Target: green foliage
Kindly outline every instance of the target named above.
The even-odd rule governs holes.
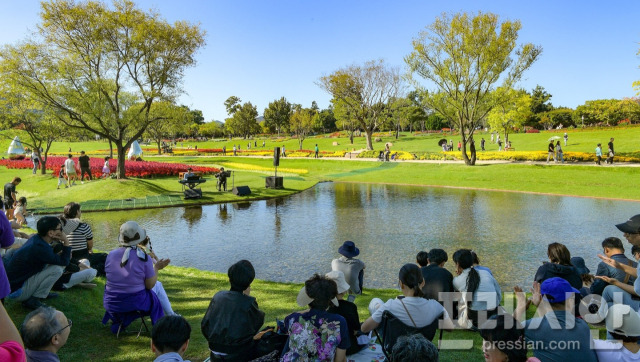
[[[311,131],[313,127],[313,119],[315,111],[312,109],[303,109],[298,107],[291,116],[289,123],[289,127],[291,131],[295,133],[299,143],[299,149],[302,150],[303,141],[306,137]]]
[[[411,72],[431,82],[435,86],[431,91],[423,93],[426,104],[440,114],[460,131],[463,147],[463,158],[467,164],[475,164],[473,151],[470,160],[466,152],[466,144],[482,121],[498,102],[491,94],[500,80],[504,89],[512,88],[541,53],[541,48],[529,43],[516,48],[516,43],[521,25],[519,21],[505,21],[499,24],[497,15],[479,12],[475,17],[465,13],[450,15],[445,14],[438,18],[413,41],[413,51],[405,59]],[[512,54],[517,55],[514,60]]]
[[[612,99],[594,100],[585,102],[585,104],[581,105],[576,108],[575,114],[581,123],[584,115],[584,125],[596,124],[617,125],[618,122],[624,119],[628,119],[635,123],[640,121],[640,104],[638,99],[632,98],[622,100]]]
[[[246,138],[250,136],[261,132],[261,128],[256,119],[258,116],[257,107],[252,105],[249,101],[240,106],[234,106],[236,110],[233,113],[231,118],[226,119],[225,126],[226,131],[230,134]]]
[[[240,98],[235,96],[232,96],[225,100],[224,104],[228,115],[232,115],[238,111],[241,107],[241,102],[242,102]]]
[[[26,95],[66,115],[58,119],[69,127],[87,130],[113,142],[118,150],[118,177],[124,177],[124,165],[125,151],[135,139],[139,138],[150,124],[164,120],[163,116],[151,117],[152,104],[159,100],[171,101],[181,91],[180,84],[185,69],[195,64],[194,54],[204,43],[204,32],[197,26],[181,21],[170,24],[154,12],[143,12],[130,0],[115,0],[111,9],[106,3],[95,1],[78,2],[53,0],[42,2],[41,21],[36,36],[18,45],[4,47],[0,54],[2,60],[0,64],[1,80],[13,85]]]
[[[492,109],[487,116],[487,120],[490,127],[499,132],[503,132],[505,143],[508,139],[508,134],[513,130],[520,129],[531,112],[531,104],[532,100],[530,96],[523,90],[506,89],[498,88],[495,92],[495,97],[499,100],[497,106]]]
[[[337,129],[336,125],[337,121],[334,115],[333,109],[330,107],[319,112],[314,116],[313,123],[313,131],[320,133],[327,133],[336,131]]]
[[[373,150],[371,137],[374,131],[380,127],[386,118],[387,107],[391,100],[398,98],[402,93],[404,84],[398,67],[388,67],[381,59],[377,61],[369,61],[362,65],[352,65],[338,70],[329,75],[320,78],[318,85],[333,96],[337,118],[349,123],[349,128],[353,130],[353,125],[365,131],[367,142],[367,149]]]
[[[292,104],[284,97],[269,103],[268,107],[264,109],[264,113],[265,125],[270,133],[277,132],[279,136],[281,132],[288,132],[289,121],[292,114]]]

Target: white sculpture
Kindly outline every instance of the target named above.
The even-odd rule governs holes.
[[[142,158],[143,152],[140,146],[137,141],[133,141],[127,155],[127,159],[130,160],[136,160],[140,158]]]
[[[24,159],[26,154],[25,150],[20,141],[18,136],[16,136],[11,143],[8,149],[7,153],[10,159]]]

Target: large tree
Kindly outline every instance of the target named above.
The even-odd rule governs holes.
[[[302,108],[299,106],[297,106],[292,114],[290,119],[289,126],[290,130],[294,132],[299,142],[299,149],[302,150],[303,142],[307,135],[312,131],[313,125],[313,118],[316,113],[316,111],[312,109]]]
[[[241,105],[241,100],[236,97],[229,97],[225,103],[228,112],[231,117],[225,120],[225,128],[228,133],[232,135],[241,136],[246,139],[252,135],[260,132],[261,128],[257,120],[258,114],[257,107],[248,102]]]
[[[279,137],[281,131],[286,131],[289,123],[290,118],[292,114],[292,105],[287,100],[284,96],[279,99],[269,103],[268,107],[264,109],[263,115],[265,120],[265,124],[271,132],[277,132]]]
[[[506,89],[511,88],[521,79],[523,72],[529,68],[541,53],[541,48],[529,43],[516,48],[516,43],[521,25],[519,21],[505,21],[500,23],[496,14],[479,12],[475,17],[463,12],[453,15],[443,14],[413,41],[413,50],[405,59],[412,73],[429,81],[433,88],[423,93],[426,104],[452,123],[460,133],[462,144],[462,157],[467,165],[475,165],[475,148],[471,147],[471,158],[467,153],[467,144],[472,139],[474,131],[498,102],[491,94],[499,84]]]
[[[373,150],[372,141],[372,136],[374,132],[386,119],[388,112],[387,108],[391,101],[401,96],[404,89],[404,83],[399,68],[386,65],[382,60],[367,62],[363,65],[353,65],[340,69],[329,75],[320,78],[318,84],[323,89],[329,93],[339,102],[334,104],[337,113],[339,107],[345,108],[340,112],[346,112],[359,128],[365,131],[368,150]]]
[[[525,90],[503,89],[500,88],[496,90],[495,97],[499,98],[498,104],[487,114],[487,120],[490,127],[498,132],[503,132],[504,136],[504,143],[508,142],[509,131],[522,127],[528,117],[531,113],[531,97]]]
[[[195,65],[194,54],[204,43],[204,32],[197,26],[181,21],[170,24],[154,12],[143,12],[131,0],[115,0],[112,7],[97,1],[78,2],[61,0],[42,2],[41,20],[34,38],[14,46],[7,46],[0,52],[2,80],[13,83],[34,98],[67,115],[61,119],[68,127],[88,130],[116,144],[118,159],[117,177],[125,178],[124,162],[126,149],[141,136],[149,125],[164,120],[163,116],[152,116],[152,103],[161,100],[172,101],[181,92],[181,82],[185,68]]]
[[[160,101],[153,104],[150,111],[150,115],[155,118],[163,118],[162,122],[154,122],[149,125],[144,134],[155,142],[156,142],[158,155],[162,154],[162,145],[163,139],[167,138],[172,139],[178,134],[187,131],[195,122],[194,117],[198,117],[198,115],[185,106],[178,106],[170,102]]]

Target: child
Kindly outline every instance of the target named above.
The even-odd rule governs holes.
[[[17,204],[15,209],[14,210],[14,215],[15,221],[21,225],[26,225],[27,223],[25,218],[27,213],[26,211],[26,207],[27,203],[26,197],[20,197]]]
[[[65,170],[64,163],[59,170],[58,181],[57,189],[60,189],[60,185],[62,184],[66,185],[63,187],[67,188],[67,181],[65,177]]]
[[[102,171],[102,177],[106,178],[105,179],[109,177],[110,172],[109,157],[110,156],[106,156],[105,158],[105,162]]]

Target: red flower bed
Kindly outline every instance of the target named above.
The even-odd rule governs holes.
[[[191,167],[196,172],[201,172],[204,174],[218,173],[219,169],[211,167],[192,166],[184,164],[140,161],[129,161],[125,160],[125,175],[128,177],[143,177],[166,176],[177,176],[181,172],[185,172],[187,168]],[[32,169],[33,165],[30,160],[6,160],[0,160],[0,166],[4,166],[10,169]],[[52,175],[57,177],[58,171],[67,158],[65,157],[48,157],[46,167],[47,169],[52,171]],[[104,164],[104,159],[100,158],[90,158],[91,173],[96,177],[102,174],[102,168]],[[115,173],[117,168],[117,160],[110,160],[110,167],[111,173]],[[74,159],[78,173],[80,172],[79,167],[78,160]]]
[[[528,133],[540,133],[540,131],[534,128],[530,128],[532,129],[529,129],[525,132]]]

